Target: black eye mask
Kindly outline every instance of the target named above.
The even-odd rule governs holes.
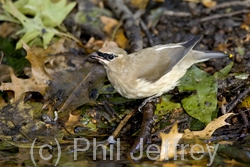
[[[113,54],[103,53],[98,51],[95,53],[99,54],[97,55],[104,58],[104,59],[109,61],[115,59],[113,58],[119,57]]]

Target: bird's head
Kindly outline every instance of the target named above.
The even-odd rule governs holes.
[[[102,48],[98,51],[91,54],[90,57],[97,60],[106,67],[110,68],[120,66],[125,63],[123,62],[126,61],[127,53],[122,49],[118,47],[114,46],[110,46],[108,47],[104,47]]]

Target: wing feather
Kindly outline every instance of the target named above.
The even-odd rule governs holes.
[[[144,50],[129,55],[133,60],[134,70],[137,70],[136,75],[137,73],[136,78],[145,80],[149,82],[154,82],[158,80],[164,75],[168,72],[172,70],[173,67],[183,60],[183,59],[192,49],[200,39],[200,37],[195,37],[189,41],[182,43],[177,44],[159,45],[155,46],[151,48],[143,49]]]

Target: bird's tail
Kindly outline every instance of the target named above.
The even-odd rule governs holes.
[[[210,59],[215,58],[228,57],[232,57],[232,55],[226,52],[219,52],[209,51],[205,51],[204,59],[205,58]]]
[[[203,54],[196,54],[200,56],[197,56],[197,60],[199,60],[196,62],[201,62],[206,61],[210,59],[216,58],[229,57],[231,58],[232,56],[232,54],[229,54],[225,52],[226,53],[220,52],[208,51],[204,51],[206,52],[203,52]]]

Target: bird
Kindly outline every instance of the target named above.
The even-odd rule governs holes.
[[[103,65],[106,70],[107,76],[110,82],[119,94],[128,99],[145,99],[141,107],[152,100],[153,98],[158,97],[179,85],[180,78],[182,78],[186,72],[188,68],[194,64],[208,60],[212,58],[219,58],[228,56],[228,54],[221,52],[193,50],[194,46],[201,40],[201,36],[196,36],[186,42],[178,43],[174,43],[152,46],[130,54],[117,46],[110,46],[104,47],[91,54],[90,57],[99,61]]]

